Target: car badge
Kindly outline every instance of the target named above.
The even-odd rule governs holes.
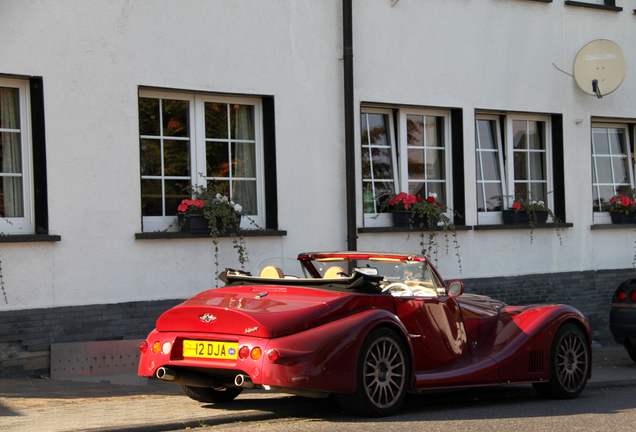
[[[252,327],[254,328],[249,328],[245,329],[245,333],[247,334],[248,333],[254,332],[258,330],[258,327]]]
[[[199,319],[208,323],[212,322],[210,321],[215,321],[217,318],[214,316],[208,313],[206,313],[199,317]]]
[[[269,293],[265,292],[261,292],[257,294],[255,298],[258,299],[259,299],[267,295]]]

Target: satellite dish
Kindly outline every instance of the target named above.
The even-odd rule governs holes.
[[[600,39],[591,42],[584,46],[577,55],[574,64],[574,76],[578,86],[585,92],[591,95],[595,95],[600,98],[615,91],[622,83],[626,74],[626,61],[623,53],[619,46],[612,41]]]

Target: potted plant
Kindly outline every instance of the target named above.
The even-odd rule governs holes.
[[[416,195],[403,193],[392,196],[388,201],[388,206],[393,218],[395,227],[408,227],[411,231],[414,226],[420,228],[420,245],[422,248],[421,254],[428,256],[434,252],[436,263],[438,250],[437,235],[439,230],[444,232],[446,240],[446,253],[448,253],[449,246],[448,237],[448,231],[452,232],[459,267],[461,273],[461,261],[455,226],[451,219],[447,216],[446,212],[450,210],[437,201],[437,195],[431,192],[426,199]],[[428,231],[428,236],[425,235],[425,231]]]
[[[636,190],[633,189],[624,195],[623,194],[619,194],[613,197],[603,205],[603,210],[609,212],[613,224],[636,224],[636,205],[635,200]]]
[[[545,224],[549,216],[557,226],[557,236],[562,244],[562,239],[560,229],[558,225],[560,221],[542,200],[528,199],[528,193],[516,193],[516,197],[510,208],[502,210],[502,216],[504,225],[528,225],[530,228],[530,233],[531,245],[533,242],[533,233],[538,224]]]

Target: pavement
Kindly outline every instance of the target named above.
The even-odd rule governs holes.
[[[258,390],[245,390],[234,402],[221,404],[207,404],[194,401],[183,395],[177,385],[147,381],[146,385],[128,385],[112,384],[106,377],[104,382],[80,382],[40,378],[0,380],[0,429],[4,432],[57,431],[124,432],[151,432],[180,430],[207,425],[211,426],[238,422],[257,421],[293,416],[298,417],[309,415],[317,405],[316,400]],[[631,361],[623,347],[593,348],[593,372],[586,389],[636,386],[636,362]]]

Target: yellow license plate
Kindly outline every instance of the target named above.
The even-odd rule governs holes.
[[[223,359],[237,359],[238,355],[238,343],[225,342],[209,341],[185,340],[183,342],[183,356],[186,357]]]

